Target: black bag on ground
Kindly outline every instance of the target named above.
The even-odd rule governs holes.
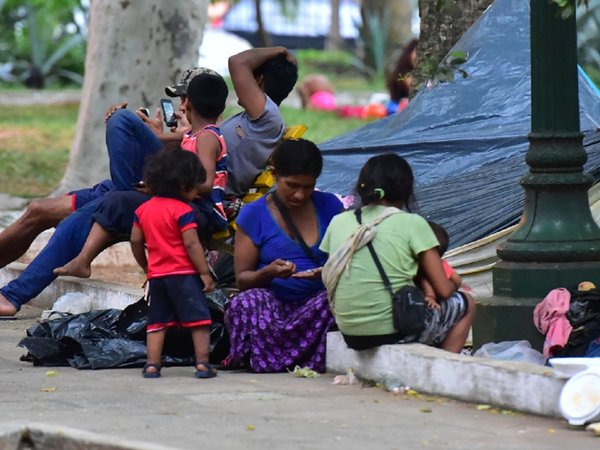
[[[425,329],[426,305],[423,292],[418,287],[410,285],[404,286],[394,293],[389,279],[377,255],[371,242],[368,242],[367,246],[386,288],[390,294],[392,302],[393,325],[397,332],[403,337],[410,336],[417,336]],[[358,223],[362,225],[361,216],[361,208],[354,210]]]

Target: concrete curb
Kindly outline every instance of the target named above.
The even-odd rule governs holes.
[[[32,423],[8,423],[0,424],[0,448],[8,450],[26,448],[63,449],[67,448],[73,450],[176,450],[172,447],[168,447],[132,440],[108,436],[61,426]]]
[[[419,344],[389,345],[376,349],[358,352],[348,348],[339,332],[330,332],[327,338],[327,371],[345,373],[350,367],[359,378],[381,381],[391,377],[420,392],[449,397],[473,403],[489,404],[503,408],[552,417],[561,417],[558,405],[559,396],[566,380],[556,377],[550,368],[533,364],[496,360],[459,355]],[[80,292],[94,298],[94,309],[122,308],[138,300],[143,294],[142,290],[121,285],[69,277],[61,277],[56,280],[37,297],[31,301],[32,305],[47,309],[62,295],[69,292]],[[14,263],[0,270],[0,284],[4,284],[17,276],[27,265],[19,263]]]
[[[392,377],[420,392],[449,397],[473,403],[489,404],[507,409],[553,417],[562,417],[558,404],[560,393],[566,381],[554,375],[551,368],[527,363],[494,360],[455,354],[420,344],[386,345],[376,349],[357,352],[348,348],[339,332],[330,332],[327,338],[327,371],[345,373],[348,368],[352,368],[356,377],[380,381]]]
[[[135,302],[141,298],[143,294],[143,290],[139,288],[134,288],[126,286],[98,281],[91,279],[83,279],[72,277],[60,277],[55,280],[40,294],[29,302],[32,305],[45,309],[49,309],[58,298],[63,295],[70,292],[80,292],[87,295],[93,299],[93,309],[124,308],[128,305]],[[0,270],[0,285],[3,285],[16,278],[28,265],[20,263],[13,263]]]

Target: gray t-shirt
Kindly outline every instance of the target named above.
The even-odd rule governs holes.
[[[269,157],[276,146],[281,141],[284,131],[284,122],[278,107],[269,97],[266,96],[265,108],[262,114],[253,120],[244,112],[237,114],[220,124],[220,128],[227,147],[228,184],[225,194],[240,196],[246,193],[257,176],[264,170]]]

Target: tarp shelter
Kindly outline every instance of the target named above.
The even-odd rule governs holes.
[[[529,26],[530,9],[528,0],[496,0],[451,50],[466,52],[469,59],[460,67],[469,75],[463,79],[458,72],[454,82],[439,83],[423,88],[401,113],[369,124],[360,129],[320,144],[325,160],[325,166],[318,185],[319,189],[349,194],[357,178],[359,170],[369,157],[393,151],[405,157],[412,166],[417,182],[416,196],[420,213],[446,227],[451,237],[451,247],[457,247],[489,236],[517,222],[523,210],[524,191],[517,182],[528,171],[524,158],[528,147],[527,137],[531,127],[530,49]],[[584,169],[600,179],[600,133],[596,132],[600,123],[600,98],[596,88],[580,69],[579,76],[579,91],[581,130],[586,135],[585,144],[589,159]]]

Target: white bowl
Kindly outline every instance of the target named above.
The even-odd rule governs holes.
[[[559,403],[560,408],[563,415],[571,425],[582,425],[600,420],[600,366],[596,366],[577,374],[566,382],[560,394]]]
[[[548,360],[557,375],[563,378],[569,378],[589,368],[600,364],[600,358],[570,357],[564,358],[552,358]]]

